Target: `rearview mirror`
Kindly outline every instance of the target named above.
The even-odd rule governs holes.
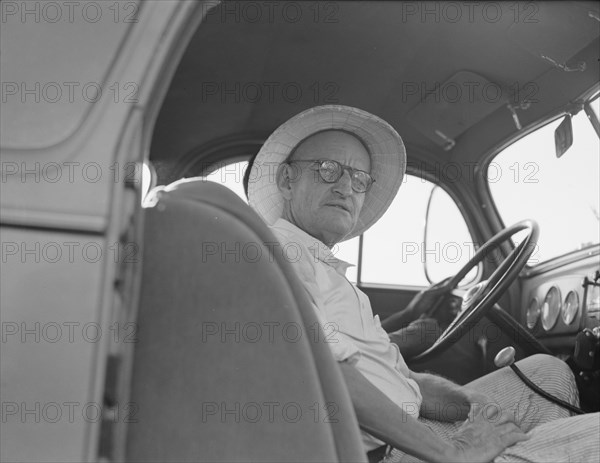
[[[572,124],[570,115],[566,115],[564,119],[556,129],[554,134],[556,155],[558,159],[572,146],[573,142],[573,135]]]

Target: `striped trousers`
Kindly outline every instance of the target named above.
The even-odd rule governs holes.
[[[530,438],[526,441],[520,442],[508,448],[493,460],[497,463],[518,462],[549,463],[600,462],[600,413],[571,416],[571,412],[545,399],[527,387],[510,368],[506,367],[489,374],[468,384],[467,387],[484,393],[494,400],[494,405],[511,414],[515,422]],[[579,404],[578,392],[572,372],[566,364],[558,359],[548,355],[538,354],[517,362],[519,367],[530,380],[554,396],[575,405]],[[419,419],[441,437],[449,440],[461,424]],[[420,462],[420,460],[394,448],[384,459],[384,463],[403,462]]]

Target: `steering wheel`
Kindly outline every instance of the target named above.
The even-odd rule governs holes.
[[[411,361],[428,359],[446,349],[455,343],[489,311],[516,278],[536,248],[540,228],[534,220],[523,220],[501,231],[484,244],[456,275],[441,283],[446,291],[462,299],[461,307],[456,317],[431,347],[411,359]],[[456,289],[458,285],[471,269],[488,257],[490,252],[498,248],[500,244],[522,230],[527,230],[527,234],[521,243],[512,250],[488,279],[481,282],[470,288],[466,292]],[[439,291],[440,284],[435,284],[426,291]],[[434,312],[439,305],[435,305],[428,313]]]

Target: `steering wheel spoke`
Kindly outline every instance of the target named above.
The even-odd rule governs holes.
[[[425,360],[439,353],[456,342],[485,315],[517,277],[533,252],[539,235],[539,228],[536,222],[532,220],[525,220],[501,231],[484,244],[462,269],[455,276],[448,280],[450,298],[462,300],[460,307],[454,319],[431,347],[410,360]],[[504,242],[523,230],[527,230],[527,235],[523,241],[512,250],[509,254],[500,264],[488,279],[475,284],[466,290],[457,288],[458,284],[472,268],[478,265]]]

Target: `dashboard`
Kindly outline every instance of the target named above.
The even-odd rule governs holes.
[[[585,328],[593,328],[600,325],[600,272],[600,249],[594,249],[568,262],[555,262],[529,271],[524,277],[521,306],[521,322],[526,329],[550,349],[566,354],[572,354],[576,335]]]

